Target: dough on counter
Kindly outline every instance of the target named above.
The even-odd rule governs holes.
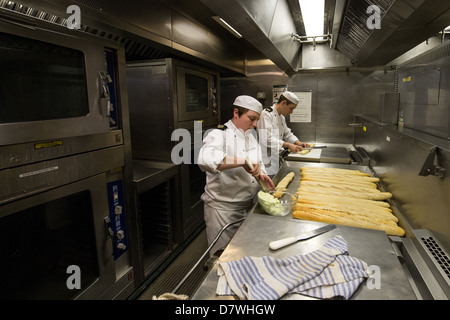
[[[379,179],[358,170],[323,167],[302,167],[300,185],[297,191],[298,201],[294,207],[293,218],[336,224],[379,230],[383,230],[389,235],[403,236],[406,232],[398,224],[398,218],[393,214],[389,204],[385,200],[391,198],[392,194],[388,192],[380,192],[376,183]]]
[[[276,185],[275,190],[280,192],[276,192],[272,195],[276,198],[280,198],[287,189],[287,187],[291,181],[292,181],[295,176],[295,174],[294,172],[290,172]]]
[[[309,150],[303,150],[299,152],[301,155],[305,155],[311,151],[311,149],[307,149]],[[309,144],[311,148],[315,146],[315,143],[311,143]]]

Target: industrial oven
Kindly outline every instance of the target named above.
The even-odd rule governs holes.
[[[27,16],[23,13],[7,11],[0,23],[0,55],[2,59],[2,87],[0,93],[3,102],[0,115],[0,230],[7,240],[0,261],[1,268],[0,283],[2,299],[105,299],[126,298],[135,288],[135,277],[129,249],[132,238],[128,231],[133,228],[129,220],[133,212],[127,194],[129,186],[129,135],[127,103],[120,91],[125,87],[124,50],[118,45],[68,29],[64,26]]]
[[[147,260],[152,260],[147,265],[147,272],[152,269],[150,265],[159,261],[203,224],[203,204],[200,198],[206,182],[206,176],[199,168],[196,161],[204,133],[207,129],[214,128],[219,124],[219,76],[216,72],[194,65],[171,59],[128,63],[127,68],[127,75],[132,145],[134,164],[134,179],[136,204],[141,218],[142,238],[151,239],[150,233],[163,235],[152,242],[146,241]],[[158,232],[151,232],[144,226],[149,225],[147,221],[152,221],[159,225]],[[156,194],[159,202],[165,202],[164,210],[156,210],[156,202],[148,199],[154,198]],[[186,146],[183,150],[175,148],[180,142]],[[157,185],[154,181],[160,181]]]

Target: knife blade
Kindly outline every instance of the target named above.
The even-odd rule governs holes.
[[[296,242],[302,240],[306,240],[316,236],[327,232],[333,230],[336,226],[331,224],[320,228],[315,229],[311,231],[306,232],[298,236],[286,238],[270,242],[268,247],[272,250],[276,250]]]
[[[267,186],[260,178],[259,176],[257,179],[257,180],[260,185],[264,191],[264,192],[268,192],[270,191]],[[251,170],[254,170],[254,168],[252,164],[249,160],[247,156],[245,159],[245,161],[246,163]]]
[[[327,146],[326,146],[316,146],[312,147],[308,147],[302,148],[304,150],[321,149],[327,148]]]

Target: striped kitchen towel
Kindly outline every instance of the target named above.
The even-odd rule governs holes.
[[[219,280],[216,293],[220,295],[237,295],[240,299],[257,300],[276,300],[287,294],[297,293],[317,298],[324,298],[328,299],[340,297],[349,299],[363,281],[370,276],[367,271],[368,266],[365,262],[353,257],[348,256],[347,242],[341,236],[336,236],[328,241],[322,248],[304,255],[291,256],[284,259],[277,259],[268,256],[260,257],[245,257],[239,260],[224,263],[220,263],[218,270]]]

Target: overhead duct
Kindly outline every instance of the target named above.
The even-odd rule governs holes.
[[[53,23],[65,25],[65,18],[70,15],[65,11],[69,5],[78,5],[81,9],[81,27],[80,32],[85,32],[123,44],[125,48],[127,59],[134,60],[156,59],[168,57],[174,57],[210,66],[217,66],[226,74],[245,74],[245,56],[242,47],[234,41],[217,35],[197,21],[167,5],[165,0],[148,1],[144,0],[135,0],[130,3],[118,0],[16,0],[12,1],[0,0],[0,15],[4,14],[47,21]],[[209,10],[198,2],[202,10]]]
[[[369,67],[385,65],[422,42],[435,35],[450,25],[450,2],[441,0],[348,0],[342,20],[341,28],[337,40],[336,49],[346,55],[356,65],[362,67]],[[379,25],[372,24],[367,20],[376,18],[379,13]],[[380,11],[376,12],[371,10],[370,6],[374,6]]]
[[[300,44],[292,39],[291,35],[297,32],[289,3],[285,0],[266,2],[262,5],[260,0],[250,0],[246,1],[230,0],[200,0],[205,5],[235,28],[243,37],[246,40],[267,57],[281,69],[288,74],[294,73],[297,67],[299,59]]]

